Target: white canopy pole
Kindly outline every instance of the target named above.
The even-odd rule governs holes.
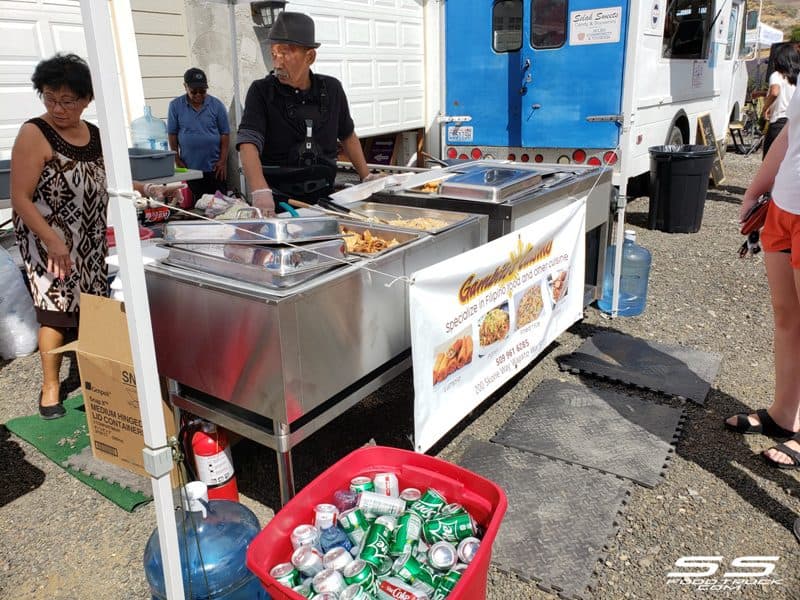
[[[104,0],[81,0],[81,9],[94,90],[110,199],[109,208],[115,228],[129,333],[134,364],[145,445],[145,463],[151,476],[167,595],[170,600],[184,599],[177,532],[170,476],[173,465],[171,450],[167,445],[161,393],[158,376],[136,212],[132,201],[133,195],[124,118],[108,2]]]

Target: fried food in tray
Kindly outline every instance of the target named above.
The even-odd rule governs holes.
[[[496,308],[489,311],[484,317],[479,328],[479,342],[482,348],[504,339],[508,334],[510,327],[510,320],[508,312],[501,308]]]
[[[425,183],[417,187],[413,188],[412,187],[413,191],[432,194],[437,193],[440,185],[443,179],[437,179]]]
[[[524,292],[518,306],[516,316],[517,329],[521,328],[537,320],[542,312],[544,305],[542,295],[541,285],[537,284]]]
[[[426,231],[432,231],[444,228],[448,225],[448,222],[440,219],[425,217],[416,217],[418,218],[401,219],[393,219],[389,220],[389,225]]]
[[[457,370],[471,363],[473,354],[473,341],[471,335],[466,335],[455,340],[446,351],[437,354],[434,362],[433,375],[433,385],[443,381]]]
[[[370,254],[374,254],[392,247],[399,245],[399,241],[395,237],[390,240],[374,235],[367,229],[361,233],[351,230],[346,227],[341,227],[340,229],[345,241],[348,253]]]

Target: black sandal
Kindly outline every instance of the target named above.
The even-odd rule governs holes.
[[[65,416],[66,410],[60,402],[57,404],[49,406],[42,406],[42,392],[40,391],[38,402],[38,406],[40,417],[44,420],[51,420],[60,418]]]
[[[771,437],[781,437],[790,438],[794,436],[797,432],[785,429],[778,425],[771,417],[766,409],[760,409],[754,412],[760,422],[755,425],[751,424],[746,413],[742,413],[735,415],[736,419],[736,424],[732,425],[725,421],[724,423],[727,429],[739,433],[747,435],[754,434],[760,434]]]
[[[769,458],[764,452],[762,455],[767,463],[771,466],[781,469],[796,469],[800,468],[800,452],[789,447],[784,443],[780,443],[769,449],[778,451],[789,457],[794,462],[788,463],[782,463]],[[800,434],[793,436],[792,441],[800,442]]]

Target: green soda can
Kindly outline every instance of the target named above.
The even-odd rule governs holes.
[[[393,563],[394,562],[392,558],[387,558],[380,564],[382,565],[375,570],[377,580],[387,577],[391,574]]]
[[[436,577],[430,572],[410,553],[406,553],[395,560],[391,570],[401,579],[407,583],[415,585],[429,594],[435,590],[437,582]]]
[[[407,510],[421,517],[423,522],[431,519],[437,516],[441,508],[445,506],[447,502],[443,495],[433,488],[428,488],[421,498],[409,506]]]
[[[389,547],[392,534],[393,524],[391,520],[379,516],[370,527],[365,536],[362,548],[358,557],[377,570],[381,565],[389,556]]]
[[[288,588],[293,588],[300,584],[300,576],[298,571],[291,562],[285,562],[274,566],[270,571],[270,575],[279,583]]]
[[[447,541],[453,543],[457,543],[463,539],[475,536],[476,533],[475,524],[471,516],[465,513],[436,518],[423,524],[423,536],[428,543],[433,543],[439,541]]]
[[[342,574],[345,580],[348,585],[356,584],[363,588],[367,593],[371,594],[374,592],[376,584],[376,577],[373,568],[363,560],[357,559],[350,563],[343,569]]]
[[[354,508],[344,512],[339,515],[338,520],[339,525],[343,531],[347,534],[348,538],[356,545],[360,544],[370,527],[370,523],[360,508]]]
[[[452,569],[444,575],[440,577],[437,585],[434,591],[430,596],[430,600],[444,600],[453,590],[461,577],[461,573],[462,572]]]
[[[372,479],[368,477],[364,476],[358,476],[351,479],[350,486],[350,490],[358,493],[364,491],[374,492],[374,484]]]
[[[458,503],[450,503],[441,508],[439,515],[442,516],[448,516],[450,515],[467,513],[466,509],[462,505]]]
[[[414,513],[406,512],[399,517],[397,521],[397,526],[394,532],[394,538],[389,550],[391,556],[396,557],[411,551],[415,548],[421,536],[422,524],[422,520],[420,516]]]
[[[305,598],[311,598],[316,594],[313,590],[310,585],[305,584],[301,584],[292,588],[292,590]]]

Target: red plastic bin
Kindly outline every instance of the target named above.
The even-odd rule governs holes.
[[[273,599],[303,600],[302,596],[278,583],[268,572],[278,563],[289,561],[293,549],[289,535],[298,524],[313,523],[315,505],[331,502],[335,491],[348,487],[352,478],[361,475],[373,476],[380,472],[392,471],[397,474],[400,488],[415,487],[423,490],[432,487],[443,493],[448,502],[457,502],[463,505],[485,530],[478,552],[448,598],[456,600],[484,600],[492,546],[507,507],[507,499],[502,489],[494,483],[470,471],[435,457],[395,448],[375,446],[357,449],[343,458],[316,478],[281,509],[251,543],[248,549],[246,563],[249,569],[258,577]]]

